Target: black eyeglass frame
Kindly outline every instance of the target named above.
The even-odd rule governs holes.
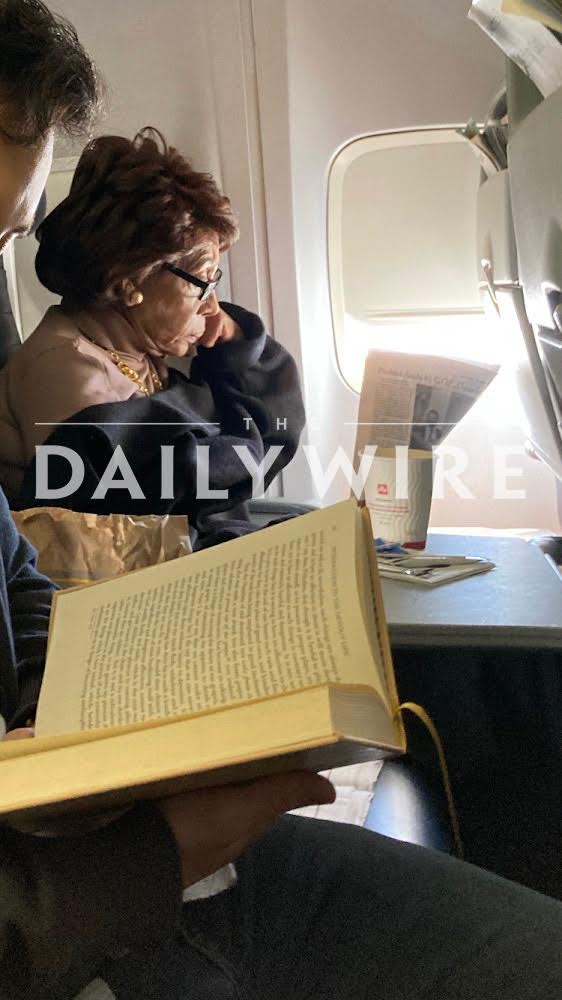
[[[215,290],[223,276],[223,272],[218,268],[212,281],[205,281],[174,265],[165,263],[164,268],[189,283],[196,286],[202,290],[197,299],[201,302],[205,301]]]

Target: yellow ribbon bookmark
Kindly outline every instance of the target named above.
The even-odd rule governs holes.
[[[459,819],[454,800],[450,778],[442,742],[434,722],[424,708],[414,702],[404,702],[397,707],[396,715],[401,715],[406,712],[412,713],[423,723],[429,733],[438,755],[441,774],[447,801],[456,854],[460,859],[464,859],[464,849],[461,835]]]

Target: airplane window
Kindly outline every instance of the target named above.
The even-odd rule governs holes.
[[[480,165],[470,145],[451,127],[379,134],[355,140],[343,148],[332,163],[328,191],[328,238],[330,289],[337,358],[345,382],[359,392],[367,350],[376,348],[445,355],[496,363],[508,360],[510,347],[506,332],[485,312],[479,295],[476,248],[476,198],[480,180]]]

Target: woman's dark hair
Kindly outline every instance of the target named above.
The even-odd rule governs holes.
[[[54,14],[39,0],[0,0],[0,134],[5,140],[22,145],[32,145],[43,139],[52,128],[58,128],[70,135],[83,135],[88,133],[100,106],[100,82],[93,64],[78,39],[75,29],[64,19]]]
[[[37,233],[40,244],[36,260],[37,275],[43,285],[75,308],[115,303],[121,301],[124,281],[128,279],[138,286],[166,263],[183,265],[193,272],[207,256],[209,238],[218,237],[220,251],[228,249],[238,238],[238,226],[228,198],[221,193],[210,174],[197,172],[177,150],[168,146],[159,132],[146,127],[132,141],[118,136],[98,137],[86,146],[78,163],[69,194],[44,220]]]

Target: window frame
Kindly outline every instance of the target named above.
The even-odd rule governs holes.
[[[424,145],[442,144],[446,135],[448,142],[467,144],[467,139],[458,132],[465,126],[449,124],[441,126],[413,127],[366,134],[352,139],[337,150],[329,166],[327,186],[326,215],[326,235],[328,290],[332,327],[333,349],[337,372],[348,389],[357,397],[360,393],[350,381],[342,366],[342,357],[344,352],[345,320],[342,252],[343,204],[343,185],[347,169],[359,155],[363,156],[370,152],[419,145],[422,136]],[[443,319],[447,317],[475,315],[481,316],[485,313],[484,307],[465,309],[408,310],[377,314],[373,322],[373,328],[379,319],[387,325],[409,319],[413,321],[427,319],[433,317]]]

